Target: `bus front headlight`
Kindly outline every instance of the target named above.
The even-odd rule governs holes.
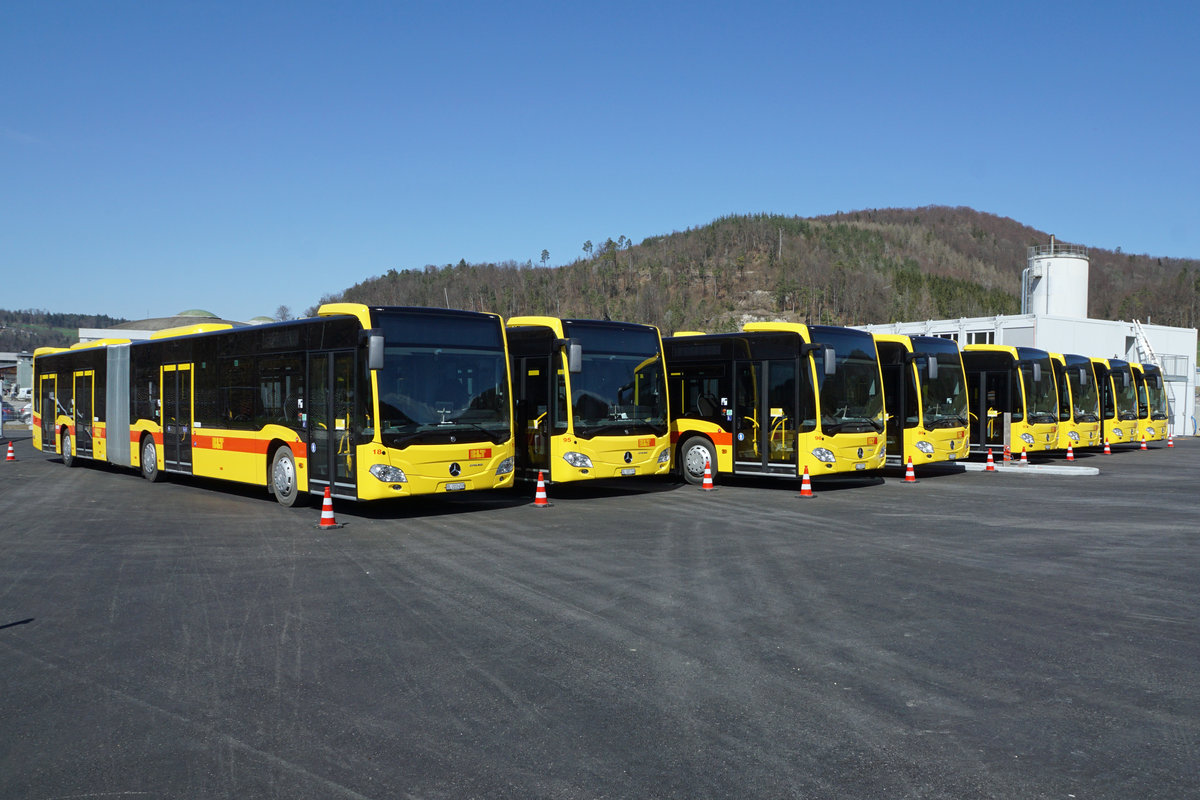
[[[512,472],[514,468],[514,457],[508,457],[501,462],[498,466],[495,473],[496,476],[506,475]]]
[[[669,448],[662,450],[657,460],[657,464],[663,464],[669,462],[670,458],[670,452]]]
[[[1079,434],[1075,431],[1068,431],[1068,437],[1074,442],[1079,442],[1080,440]]]
[[[927,455],[931,455],[934,453],[935,449],[933,444],[927,441],[922,440],[916,442],[915,445],[916,449],[920,452]]]
[[[370,467],[369,472],[380,481],[386,483],[407,483],[407,478],[403,470],[393,466],[384,464],[375,464]]]
[[[1114,427],[1113,429],[1113,433],[1118,437],[1122,437],[1123,435],[1122,429],[1118,427]]]
[[[1023,433],[1019,436],[1023,442],[1029,445],[1033,445],[1035,442],[1034,436],[1028,433]]]
[[[589,469],[593,467],[592,462],[589,457],[584,454],[572,451],[563,454],[563,459],[570,465],[577,468],[585,469]]]
[[[812,451],[812,455],[819,461],[826,463],[836,463],[836,458],[833,452],[824,448],[817,448]]]

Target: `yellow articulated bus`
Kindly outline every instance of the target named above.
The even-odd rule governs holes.
[[[1080,447],[1092,447],[1103,444],[1100,438],[1100,400],[1099,385],[1090,358],[1074,354],[1050,353],[1059,399],[1059,425],[1057,449],[1063,450]]]
[[[1168,432],[1168,425],[1170,414],[1162,373],[1159,367],[1153,364],[1134,363],[1129,364],[1132,368],[1137,390],[1139,425],[1139,444],[1143,436],[1146,442],[1167,440]]]
[[[1138,426],[1137,392],[1132,370],[1127,361],[1119,359],[1092,358],[1093,367],[1100,385],[1101,421],[1101,445],[1106,443],[1110,445],[1136,444],[1140,442]]]
[[[508,319],[507,334],[514,384],[517,464],[522,477],[533,479],[542,471],[551,483],[662,474],[670,472],[669,421],[661,335],[654,326],[612,321],[582,320],[531,316]]]
[[[886,438],[888,463],[896,465],[951,461],[968,456],[967,436],[968,418],[966,379],[958,346],[953,340],[936,337],[874,334],[883,378],[887,417]]]
[[[1009,447],[1014,457],[1023,451],[1036,452],[1058,448],[1058,397],[1050,358],[1047,352],[1036,348],[974,344],[963,347],[962,358],[967,377],[971,422],[971,448],[979,454],[991,448]]]
[[[671,434],[680,475],[690,483],[702,483],[707,462],[713,475],[766,475],[799,478],[805,470],[817,474],[881,469],[886,459],[883,382],[874,341],[869,333],[845,328],[784,323],[750,323],[739,333],[709,334],[679,333],[664,340],[671,404]]]
[[[89,459],[138,469],[151,482],[170,472],[265,486],[282,505],[291,506],[304,492],[360,500],[513,486],[514,462],[510,381],[503,325],[497,315],[448,310],[328,304],[313,318],[256,326],[202,325],[157,332],[150,341],[90,343],[63,351],[40,350],[33,359],[36,392],[34,444],[44,452],[59,452],[68,467]]]

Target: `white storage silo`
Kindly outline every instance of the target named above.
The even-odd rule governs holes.
[[[1050,244],[1028,247],[1028,267],[1022,272],[1022,313],[1087,318],[1089,260],[1086,248],[1080,246],[1057,243],[1052,236]]]

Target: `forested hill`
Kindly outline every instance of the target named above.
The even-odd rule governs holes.
[[[41,346],[65,347],[78,342],[78,328],[106,328],[122,323],[127,320],[100,315],[54,313],[38,310],[22,310],[12,311],[0,309],[0,351],[7,352],[32,351]]]
[[[548,314],[562,317],[609,318],[655,324],[664,330],[732,330],[745,321],[771,319],[845,325],[922,319],[1019,313],[1020,272],[1026,266],[1027,246],[1049,243],[1050,234],[1002,217],[965,208],[927,207],[863,211],[813,218],[766,215],[728,216],[689,230],[651,237],[636,245],[623,236],[596,244],[583,243],[580,259],[551,269],[526,262],[445,265],[392,271],[321,299],[379,304],[440,306],[491,311],[504,315]],[[1195,327],[1200,306],[1200,262],[1090,249],[1089,316],[1100,318],[1136,318],[1169,325]]]

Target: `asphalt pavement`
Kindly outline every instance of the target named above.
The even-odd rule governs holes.
[[[334,504],[339,529],[319,530],[320,505],[283,509],[261,489],[181,478],[150,485],[130,471],[93,465],[72,469],[32,448],[26,433],[0,474],[0,798],[1180,798],[1200,796],[1199,440],[1076,458],[1099,475],[1025,475],[918,469],[916,485],[901,476],[814,480],[814,499],[800,498],[795,481],[721,480],[713,493],[665,479],[549,488],[552,508],[534,508],[532,488],[369,505]]]

